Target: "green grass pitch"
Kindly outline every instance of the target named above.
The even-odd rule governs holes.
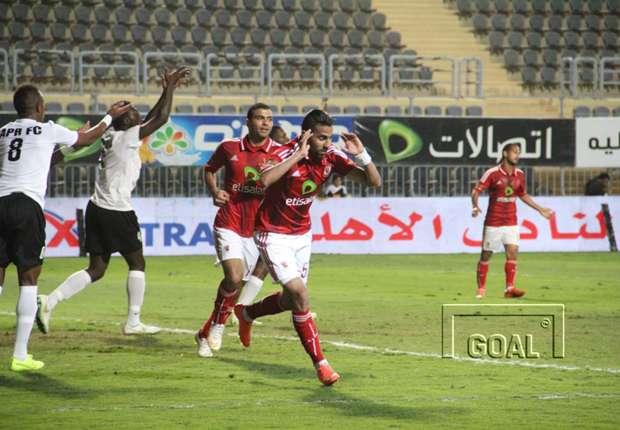
[[[521,254],[519,261],[517,285],[529,292],[518,304],[562,303],[566,310],[566,356],[562,360],[553,358],[473,361],[441,358],[441,304],[474,303],[476,255],[356,256],[313,255],[309,288],[326,356],[343,377],[333,388],[321,387],[291,325],[289,313],[263,319],[249,350],[244,350],[234,335],[236,328],[228,326],[222,350],[212,360],[197,357],[192,334],[209,314],[221,273],[210,257],[147,257],[147,291],[142,321],[177,330],[149,337],[126,337],[120,333],[126,314],[125,263],[115,257],[105,278],[55,309],[48,336],[33,330],[29,350],[47,366],[37,374],[15,374],[8,370],[14,336],[16,292],[15,270],[9,269],[0,308],[0,429],[278,429],[545,428],[618,428],[620,395],[620,254],[591,254]],[[48,292],[73,272],[85,266],[85,258],[47,259],[39,284],[40,292]],[[485,303],[508,303],[503,297],[503,254],[492,260]],[[535,328],[531,319],[497,322],[478,318],[459,330],[474,330],[479,326],[491,330]],[[544,334],[536,333],[537,348],[545,350]],[[261,295],[277,289],[267,281]]]

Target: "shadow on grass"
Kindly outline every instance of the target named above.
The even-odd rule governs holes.
[[[41,373],[14,373],[8,376],[0,375],[0,388],[29,391],[29,392],[54,396],[70,399],[91,397],[96,394],[94,390],[83,389],[75,387]]]
[[[416,405],[413,401],[410,405],[404,405],[406,400],[401,401],[399,405],[393,404],[389,401],[371,400],[342,393],[338,391],[338,385],[331,387],[322,387],[313,389],[310,395],[303,397],[303,401],[324,408],[334,409],[349,417],[372,418],[385,418],[397,420],[403,420],[436,422],[438,419],[451,417],[458,418],[469,411],[465,409],[452,406],[441,407],[429,405]]]

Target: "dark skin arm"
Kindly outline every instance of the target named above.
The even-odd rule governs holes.
[[[191,71],[188,67],[182,67],[173,72],[165,72],[162,77],[162,84],[163,90],[159,100],[149,113],[140,127],[139,134],[140,139],[147,137],[156,131],[167,122],[171,111],[174,90],[182,83],[184,78],[188,77]]]

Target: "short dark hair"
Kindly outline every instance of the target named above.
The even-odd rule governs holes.
[[[252,118],[255,111],[260,109],[264,109],[271,110],[270,106],[264,103],[260,102],[256,103],[250,107],[247,113],[247,119],[251,119]]]
[[[275,137],[277,132],[280,131],[284,133],[286,133],[284,129],[280,126],[276,125],[273,125],[272,129],[269,136],[272,140]]]
[[[604,172],[598,175],[598,179],[603,179],[610,180],[610,175],[608,173]]]
[[[303,120],[301,128],[302,128],[302,132],[313,129],[317,125],[333,126],[334,121],[327,113],[319,109],[315,109],[306,114]]]
[[[512,147],[516,146],[520,148],[520,144],[516,143],[508,143],[502,147],[502,157],[504,151],[510,151]]]
[[[18,116],[25,116],[34,113],[38,104],[43,101],[41,94],[36,86],[32,85],[23,85],[16,90],[13,97],[13,104]]]

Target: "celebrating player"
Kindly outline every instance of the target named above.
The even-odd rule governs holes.
[[[321,110],[314,110],[307,114],[302,123],[302,135],[296,144],[284,146],[274,153],[277,164],[266,168],[262,173],[261,179],[267,190],[256,219],[255,240],[263,259],[267,264],[273,278],[282,285],[283,289],[250,306],[239,304],[233,309],[239,321],[239,333],[242,344],[246,347],[250,346],[252,321],[260,317],[280,313],[288,310],[292,311],[293,324],[306,351],[310,355],[320,381],[327,386],[334,383],[341,377],[330,367],[321,350],[317,329],[311,314],[307,284],[312,236],[310,229],[310,207],[321,186],[334,172],[370,186],[380,186],[381,177],[358,136],[350,133],[343,134],[346,150],[353,158],[357,165],[332,144],[333,122],[331,117]]]
[[[251,304],[261,288],[268,271],[265,265],[259,259],[259,252],[253,240],[255,217],[264,193],[264,189],[259,171],[268,158],[269,154],[280,146],[269,137],[273,124],[273,115],[269,106],[258,102],[248,109],[246,124],[248,128],[248,134],[241,139],[222,141],[205,167],[206,183],[213,197],[214,205],[219,207],[214,223],[214,231],[216,242],[216,251],[224,273],[224,278],[219,285],[212,313],[195,337],[198,347],[198,355],[202,357],[211,357],[221,346],[225,324],[237,302]],[[222,190],[217,186],[216,173],[223,166],[225,170],[225,186]]]
[[[526,204],[536,210],[545,218],[550,218],[552,210],[538,206],[525,191],[525,177],[524,172],[516,167],[518,163],[521,149],[517,143],[506,144],[502,149],[502,160],[499,166],[488,169],[484,174],[472,192],[472,216],[476,217],[481,211],[478,205],[479,196],[485,189],[489,189],[489,204],[484,224],[482,250],[477,269],[477,298],[484,298],[486,291],[486,279],[490,260],[494,251],[503,243],[506,253],[505,271],[506,283],[504,298],[517,298],[524,295],[525,291],[517,289],[515,285],[519,239],[519,228],[517,224],[516,205],[516,197],[520,198]]]
[[[286,132],[282,127],[275,125],[274,125],[270,134],[270,138],[276,142],[282,145],[287,145],[290,139]]]
[[[88,130],[88,123],[78,131],[72,131],[52,122],[43,123],[45,111],[43,96],[35,86],[25,85],[16,90],[13,101],[19,119],[0,128],[0,294],[7,265],[12,261],[17,267],[20,290],[16,309],[17,321],[15,347],[10,368],[14,371],[29,371],[41,369],[45,363],[36,360],[26,351],[37,309],[37,282],[41,272],[45,246],[45,220],[43,212],[48,173],[55,145],[77,148],[89,145],[101,137],[112,121],[131,107],[116,103],[98,125]]]
[[[86,249],[89,253],[89,267],[71,275],[50,294],[39,296],[39,308],[36,319],[39,329],[44,333],[48,333],[51,312],[61,301],[69,299],[89,285],[104,277],[111,255],[115,252],[121,253],[128,265],[129,271],[126,285],[128,297],[128,317],[123,329],[123,334],[153,334],[159,332],[159,328],[141,323],[140,314],[145,292],[145,263],[139,223],[130,203],[131,193],[135,186],[140,175],[141,163],[139,152],[141,140],[153,133],[168,121],[171,109],[174,91],[189,74],[191,69],[183,67],[171,73],[165,72],[162,78],[163,91],[159,100],[143,121],[135,108],[129,108],[127,112],[112,122],[112,128],[103,136],[103,146],[95,183],[95,191],[88,204],[85,217],[86,231]]]

